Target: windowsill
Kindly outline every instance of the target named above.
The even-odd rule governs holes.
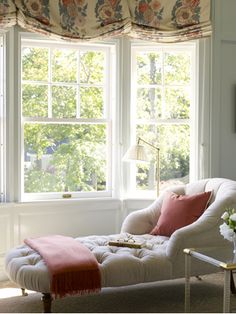
[[[126,201],[137,201],[135,200],[144,201],[153,201],[158,197],[154,195],[156,194],[154,193],[131,193],[133,194],[128,194],[121,200]]]
[[[24,200],[16,202],[14,203],[20,204],[45,203],[50,203],[59,204],[64,203],[62,204],[69,203],[71,204],[81,202],[79,203],[88,202],[95,202],[120,201],[120,199],[111,197],[99,197],[97,198],[62,198],[52,199],[34,200]]]

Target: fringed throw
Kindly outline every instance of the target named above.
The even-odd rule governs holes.
[[[78,294],[82,295],[83,294],[99,292],[101,289],[101,277],[98,263],[92,252],[86,247],[78,241],[72,238],[59,235],[53,235],[31,239],[25,239],[24,242],[29,246],[40,254],[45,262],[51,275],[51,293],[55,298],[69,295]]]

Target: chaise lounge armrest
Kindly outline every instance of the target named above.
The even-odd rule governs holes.
[[[184,248],[195,248],[218,247],[225,247],[226,250],[233,245],[228,241],[223,238],[219,231],[219,227],[222,222],[221,216],[224,211],[226,207],[232,206],[235,200],[229,198],[223,199],[215,200],[207,209],[199,219],[190,225],[177,230],[172,234],[168,242],[166,252],[168,257],[173,260],[176,258],[177,254],[182,253]]]
[[[121,229],[121,233],[128,233],[138,235],[150,233],[155,224],[154,221],[157,221],[160,215],[160,211],[162,202],[162,198],[158,198],[155,202],[152,203],[149,207],[139,210],[133,212],[128,215],[125,219],[122,225]]]
[[[151,205],[143,209],[138,210],[131,213],[126,217],[122,225],[121,229],[121,233],[125,233],[125,232],[138,235],[150,233],[156,224],[160,216],[161,212],[161,208],[164,196],[163,192]],[[184,186],[176,186],[169,189],[167,190],[174,192],[178,194],[185,194]]]
[[[169,259],[173,261],[175,260],[178,254],[182,254],[184,248],[193,248],[216,247],[224,247],[227,249],[231,248],[232,244],[223,238],[219,231],[219,227],[222,222],[221,216],[227,207],[232,206],[234,207],[236,203],[234,186],[232,190],[227,181],[224,186],[218,185],[216,189],[211,189],[214,191],[210,205],[199,219],[193,223],[177,230],[170,236],[166,249],[166,254]],[[127,216],[122,225],[121,232],[127,232],[133,234],[149,234],[156,224],[160,216],[162,203],[164,197],[164,193],[152,203],[149,207],[133,212]],[[185,186],[178,186],[168,190],[170,190],[178,194],[186,194]]]

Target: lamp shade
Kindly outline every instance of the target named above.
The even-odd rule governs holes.
[[[139,144],[135,145],[132,145],[128,150],[124,156],[123,159],[123,161],[143,161],[148,162],[150,161],[148,157],[144,146]]]

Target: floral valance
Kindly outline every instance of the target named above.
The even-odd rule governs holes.
[[[209,36],[211,33],[210,10],[210,0],[97,0],[14,0],[0,0],[0,27],[3,28],[17,24],[30,31],[41,33],[54,37],[58,37],[69,40],[89,40],[121,35],[126,35],[141,39],[148,39],[159,42],[175,42]]]

